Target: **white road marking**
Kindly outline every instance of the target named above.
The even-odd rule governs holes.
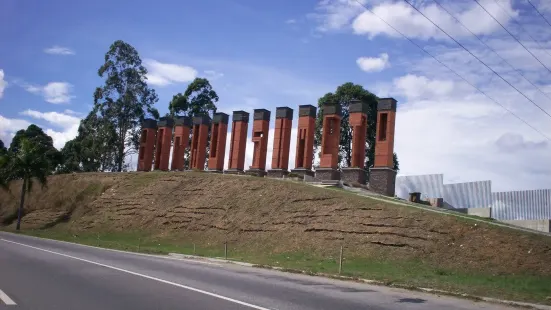
[[[7,305],[16,305],[16,303],[6,294],[1,290],[0,291],[0,300],[3,302]]]
[[[188,286],[169,281],[154,277],[143,274],[120,268],[104,264],[81,258],[36,247],[17,242],[4,239],[0,239],[1,240],[6,242],[15,244],[57,255],[81,261],[107,268],[130,274],[152,280],[171,285],[206,295],[224,300],[259,310],[270,310],[270,309],[248,303],[227,297],[206,291]]]

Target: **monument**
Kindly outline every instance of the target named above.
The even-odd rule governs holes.
[[[139,155],[138,160],[138,164],[137,171],[151,171],[153,163],[153,157],[157,127],[157,122],[153,119],[145,119],[142,123],[142,127],[140,139]]]
[[[154,169],[157,170],[168,171],[169,165],[170,153],[172,138],[172,134],[174,122],[172,118],[168,117],[161,117],[157,125],[157,138],[155,150],[155,162]]]
[[[214,113],[212,121],[211,135],[209,156],[208,167],[208,171],[213,172],[223,172],[224,166],[224,161],[226,144],[227,130],[228,125],[229,115],[224,113]]]
[[[278,107],[276,110],[276,116],[274,134],[274,138],[272,160],[271,168],[268,172],[268,177],[278,177],[280,178],[288,174],[289,152],[291,136],[293,113],[293,109],[286,107]]]
[[[302,176],[306,175],[310,176],[314,176],[312,168],[314,149],[313,150],[314,145],[315,125],[317,108],[311,105],[299,105],[299,114],[296,145],[295,164],[295,168],[291,172]]]
[[[229,155],[228,164],[228,170],[224,171],[224,173],[233,174],[239,174],[243,173],[244,169],[245,155],[246,149],[247,135],[249,119],[249,113],[242,111],[234,111],[232,117],[232,131],[231,135]]]
[[[208,139],[209,128],[211,121],[210,117],[207,115],[202,115],[193,117],[193,130],[191,148],[191,158],[190,169],[197,170],[204,170],[205,166],[206,156],[206,151]]]
[[[315,178],[319,180],[340,180],[340,174],[338,170],[338,158],[340,139],[340,132],[342,112],[339,104],[324,103],[322,107],[323,124],[322,127],[322,136],[320,162],[319,166],[315,172]]]
[[[186,148],[189,146],[190,131],[192,124],[192,119],[186,116],[178,116],[175,121],[175,125],[173,143],[172,161],[171,166],[171,170],[176,171],[184,171],[184,157]]]
[[[394,169],[393,152],[394,154],[394,138],[395,122],[397,102],[394,98],[384,98],[378,100],[377,125],[376,133],[375,154],[374,165],[370,170],[369,189],[380,194],[393,197],[395,193],[396,172]]]
[[[253,157],[252,164],[246,174],[265,177],[266,173],[265,169],[266,163],[268,138],[270,115],[270,111],[263,109],[254,109],[254,117],[252,135],[252,141],[254,144]]]
[[[358,100],[351,100],[349,107],[349,124],[352,130],[352,148],[351,165],[350,167],[342,168],[342,177],[343,181],[352,182],[356,182],[362,184],[366,184],[366,171],[364,170],[365,162],[365,158],[367,127],[367,115],[369,111],[369,105]]]

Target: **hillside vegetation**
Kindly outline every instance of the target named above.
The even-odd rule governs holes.
[[[100,232],[118,234],[138,233],[146,238],[183,245],[194,243],[199,247],[219,246],[227,242],[233,252],[258,263],[268,262],[285,265],[285,260],[312,260],[311,265],[323,266],[314,259],[318,258],[334,260],[343,244],[345,248],[345,269],[356,264],[363,272],[354,275],[368,277],[372,276],[366,266],[371,262],[386,264],[393,263],[410,268],[434,270],[434,274],[444,277],[451,274],[482,274],[495,281],[496,295],[500,297],[499,282],[512,277],[524,276],[542,285],[537,298],[511,297],[516,298],[543,301],[551,294],[551,238],[452,216],[439,214],[362,197],[338,190],[324,189],[294,182],[250,177],[188,172],[178,173],[153,172],[149,173],[104,173],[63,175],[50,177],[47,189],[36,188],[26,201],[22,230],[41,229],[45,232],[67,232],[74,236]],[[0,191],[0,222],[7,231],[13,227],[19,194],[19,184],[13,183],[10,193]],[[447,288],[458,288],[454,285],[431,278],[414,280],[419,284]],[[466,281],[465,290],[474,285]],[[391,277],[382,275],[382,279],[396,280]]]

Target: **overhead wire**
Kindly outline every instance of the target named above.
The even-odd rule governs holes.
[[[420,49],[425,53],[437,61],[441,65],[450,71],[466,83],[475,89],[489,99],[494,103],[498,105],[529,127],[550,141],[551,139],[545,134],[533,126],[525,120],[500,103],[495,99],[470,82],[463,76],[452,69],[427,50],[393,26],[383,18],[376,14],[363,3],[358,0],[353,0],[356,2],[366,10],[376,17],[399,34],[411,43]]]
[[[532,0],[527,0],[528,2],[535,10],[545,21],[550,27],[551,25],[551,23],[547,19],[539,10],[531,1]]]
[[[468,53],[496,75],[502,80],[537,107],[549,117],[551,118],[551,115],[519,89],[512,84],[504,78],[497,72],[488,65],[468,49],[461,43],[449,34],[442,28],[428,17],[416,7],[408,0],[402,0],[405,2],[432,24],[436,27],[452,40],[464,50],[468,52]]]

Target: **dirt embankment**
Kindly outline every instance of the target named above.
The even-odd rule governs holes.
[[[438,267],[487,272],[504,275],[518,273],[551,276],[551,238],[459,218],[391,204],[332,190],[317,188],[306,185],[276,180],[201,173],[141,173],[107,174],[66,175],[50,177],[48,188],[41,189],[37,186],[27,199],[22,227],[48,229],[60,224],[66,229],[77,231],[91,230],[142,231],[151,234],[211,243],[231,242],[243,249],[259,249],[273,253],[296,251],[331,251],[345,244],[348,255],[397,260],[422,260]],[[19,194],[19,184],[14,184],[10,193],[0,192],[0,225],[13,226]]]

